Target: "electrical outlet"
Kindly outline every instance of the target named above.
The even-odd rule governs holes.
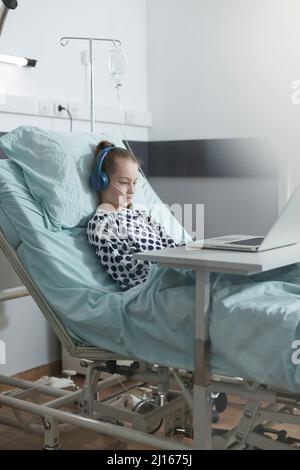
[[[65,112],[64,110],[60,111],[58,111],[58,106],[60,105],[65,108],[67,107],[67,106],[66,102],[57,100],[53,102],[53,113],[55,117],[67,117],[65,116]]]
[[[67,103],[67,108],[72,116],[73,119],[76,119],[78,115],[78,107],[77,103],[75,103],[69,102],[71,103]]]
[[[42,115],[48,115],[48,117],[51,113],[51,101],[49,100],[39,100],[39,114]]]
[[[125,116],[125,123],[130,125],[133,124],[134,117],[134,113],[131,111],[126,111]]]

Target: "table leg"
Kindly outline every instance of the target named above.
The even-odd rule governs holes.
[[[195,311],[194,357],[194,376],[193,399],[193,443],[194,449],[212,449],[211,412],[210,392],[207,390],[210,382],[209,343],[208,329],[209,323],[209,298],[210,292],[209,277],[209,273],[197,268],[196,273],[195,296],[196,294]]]

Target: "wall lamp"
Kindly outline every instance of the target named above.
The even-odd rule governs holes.
[[[0,62],[17,65],[25,67],[35,67],[37,62],[35,59],[31,59],[22,57],[17,57],[4,54],[0,54]],[[18,0],[0,0],[0,36],[1,36],[6,19],[9,11],[17,8],[18,4]]]
[[[0,6],[0,35],[1,35],[7,15],[9,11],[9,10],[13,10],[17,8],[18,4],[17,0],[2,0],[2,2]]]
[[[3,54],[0,54],[0,62],[10,64],[17,65],[23,67],[35,67],[37,62],[37,60],[23,57],[20,57]]]

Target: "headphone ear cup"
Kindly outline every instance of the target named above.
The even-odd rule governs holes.
[[[100,187],[99,186],[99,179],[95,173],[94,173],[90,176],[90,180],[89,178],[90,185],[95,191],[99,191]]]
[[[109,184],[109,180],[107,174],[104,172],[102,170],[99,176],[99,183],[100,188],[99,189],[103,190],[107,189],[107,188]]]
[[[107,148],[101,150],[99,153],[96,158],[96,162],[97,162],[93,172],[89,179],[91,187],[96,191],[103,190],[107,189],[107,188],[109,184],[109,179],[107,175],[104,171],[101,170],[103,162],[108,152],[117,148],[117,147],[113,146],[111,147],[105,147]]]

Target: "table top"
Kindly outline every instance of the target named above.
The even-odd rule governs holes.
[[[179,268],[198,269],[203,269],[207,271],[222,272],[248,275],[274,269],[294,263],[300,262],[300,243],[297,244],[261,252],[248,252],[210,249],[197,249],[183,246],[172,248],[167,248],[160,250],[148,250],[134,254],[135,259],[154,261],[161,265],[166,265]]]

